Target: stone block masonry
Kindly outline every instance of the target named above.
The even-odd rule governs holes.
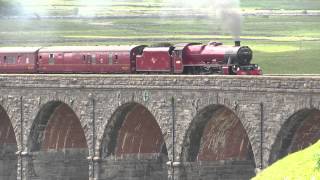
[[[256,169],[263,169],[281,157],[310,145],[319,139],[320,123],[320,76],[313,76],[206,76],[144,75],[98,75],[46,74],[24,75],[0,75],[0,179],[34,180],[38,179],[63,180],[86,179],[95,180],[116,179],[154,179],[195,180],[228,179],[248,179],[253,176]]]

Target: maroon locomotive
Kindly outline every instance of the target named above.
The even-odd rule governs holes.
[[[263,74],[259,66],[251,63],[252,57],[252,52],[250,48],[246,46],[240,46],[240,42],[236,42],[235,46],[226,46],[216,42],[211,42],[206,45],[194,43],[178,44],[174,46],[164,47],[148,47],[143,45],[135,46],[71,46],[49,47],[4,47],[0,48],[0,73],[125,73],[129,74],[134,73],[160,73],[183,74],[214,74],[255,75]]]

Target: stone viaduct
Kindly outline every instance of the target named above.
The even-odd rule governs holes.
[[[124,75],[0,75],[0,179],[13,180],[124,180],[207,180],[248,179],[253,176],[257,170],[262,169],[289,153],[296,151],[316,142],[320,137],[320,77],[257,76],[253,77],[217,76]]]

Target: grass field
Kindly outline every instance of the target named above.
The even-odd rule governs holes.
[[[177,15],[163,13],[167,12],[174,12],[178,8],[166,7],[163,11],[163,1],[150,0],[138,1],[122,1],[118,0],[109,5],[102,6],[95,11],[95,15],[100,15],[104,18],[56,18],[52,19],[37,17],[39,18],[0,18],[0,46],[36,46],[59,45],[97,45],[104,44],[108,45],[135,44],[151,44],[161,42],[169,42],[173,44],[183,42],[196,42],[221,41],[227,44],[234,44],[229,32],[221,27],[221,22],[211,15],[199,14],[194,10],[195,15],[186,14],[183,8]],[[254,52],[254,63],[261,65],[265,74],[292,74],[299,73],[320,74],[320,16],[266,16],[246,16],[243,23],[242,38],[242,44],[250,46]],[[275,1],[242,0],[241,5],[243,9],[272,9],[309,10],[320,10],[320,2],[313,0],[291,1],[287,0]],[[51,5],[45,4],[29,4],[30,7],[37,6],[47,7],[52,15],[71,15],[83,7],[79,1],[69,0],[71,1],[54,0]]]
[[[0,0],[0,4],[2,2],[7,3],[14,4],[21,9],[28,10],[32,10],[40,14],[45,12],[51,15],[71,15],[78,12],[80,10],[93,9],[97,10],[97,12],[86,12],[89,14],[107,15],[111,15],[115,12],[117,13],[119,12],[129,14],[139,14],[143,13],[147,14],[154,13],[159,13],[159,11],[170,11],[170,9],[175,11],[175,13],[185,7],[185,1],[177,1],[182,2],[181,5],[167,7],[173,2],[178,0],[93,0],[89,1],[83,0],[51,0],[47,1],[39,0]],[[288,10],[320,10],[320,2],[316,0],[241,0],[240,3],[242,9],[270,9],[277,10],[281,9]],[[214,1],[198,0],[196,1],[189,1],[189,4],[194,4],[196,6],[204,2],[210,2],[214,3]]]
[[[246,8],[263,9],[278,9],[297,10],[305,9],[308,10],[319,10],[320,8],[320,1],[314,0],[242,0],[241,2],[241,6]]]

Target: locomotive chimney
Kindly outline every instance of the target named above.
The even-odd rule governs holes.
[[[241,45],[241,41],[240,40],[236,40],[235,42],[235,46],[240,46]]]

